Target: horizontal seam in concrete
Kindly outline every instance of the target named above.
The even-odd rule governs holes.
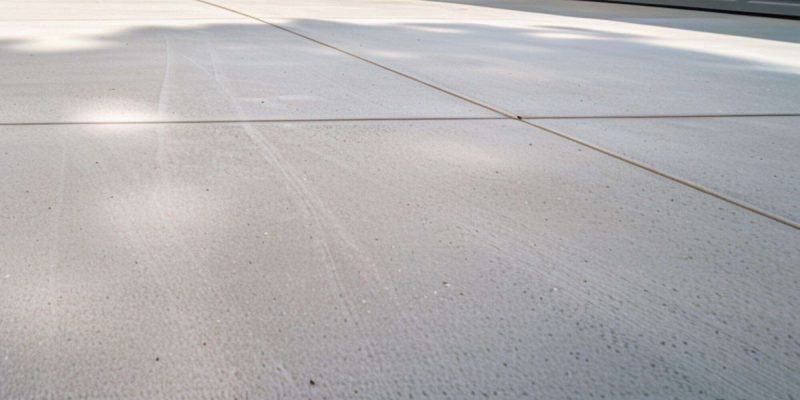
[[[434,84],[340,48],[282,26],[245,13],[203,0],[195,0],[195,1],[225,10],[263,23],[267,25],[331,49],[411,80],[438,91],[452,96],[503,116],[509,119],[515,120],[553,135],[583,146],[659,176],[730,204],[787,226],[800,230],[800,223],[785,218],[742,201],[731,198],[694,182],[660,171],[653,167],[612,151],[579,139],[564,133],[547,128],[515,114],[503,111],[497,108],[466,96],[438,86]]]
[[[800,117],[800,113],[744,113],[740,114],[686,114],[664,115],[609,115],[587,116],[523,116],[522,119],[529,120],[573,120],[584,119],[697,119],[720,118],[745,118],[764,117],[768,118],[775,117]]]
[[[165,120],[161,121],[157,120],[147,121],[90,121],[36,122],[0,122],[0,127],[5,126],[53,126],[76,125],[149,125],[172,124],[226,124],[249,123],[308,123],[339,122],[400,122],[407,121],[411,122],[416,121],[458,121],[481,120],[509,120],[505,117],[406,117],[388,118],[330,118],[308,119],[232,119],[228,120],[224,119],[216,120]]]
[[[300,123],[333,122],[406,121],[448,121],[471,120],[518,120],[518,118],[510,118],[504,115],[496,117],[381,117],[373,118],[369,117],[357,118],[315,118],[239,119],[197,120],[153,120],[131,121],[62,121],[24,122],[0,122],[0,126],[11,126],[86,125],[99,125],[174,124],[214,124],[237,123]],[[692,119],[701,118],[705,119],[722,118],[745,118],[800,117],[800,114],[724,114],[710,115],[672,115],[650,116],[558,116],[536,117],[521,117],[522,120],[534,121],[545,120],[574,120],[597,119]]]

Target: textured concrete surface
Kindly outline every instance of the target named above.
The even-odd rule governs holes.
[[[670,113],[796,113],[798,96],[797,22],[583,2],[523,2],[345,1],[221,1],[232,12],[198,1],[66,1],[2,2],[0,46],[0,399],[80,398],[547,399],[800,399],[799,281],[797,116],[685,118]],[[519,122],[493,110],[554,117]],[[782,216],[782,222],[736,204],[750,203]],[[722,195],[716,198],[680,181],[711,187]],[[614,118],[634,113],[659,114],[662,118]],[[586,113],[604,118],[574,119]]]
[[[448,117],[494,116],[485,110],[424,87],[414,82],[264,24],[248,20],[227,21],[201,20],[150,21],[65,21],[49,22],[21,21],[0,23],[0,65],[5,73],[0,76],[4,96],[0,96],[0,120],[7,122],[168,121],[177,120],[351,118]]]
[[[625,155],[672,174],[749,203],[795,221],[800,221],[800,170],[798,156],[800,145],[800,117],[745,118],[674,118],[666,119],[538,120],[537,123]]]
[[[305,14],[285,18],[270,13],[270,5],[247,1],[231,1],[248,13],[316,37],[324,37],[327,42],[344,48],[357,49],[360,54],[451,90],[520,116],[670,115],[675,114],[800,113],[800,84],[796,78],[800,68],[800,52],[796,43],[799,29],[796,21],[757,19],[740,23],[742,16],[720,17],[714,14],[656,10],[657,14],[681,14],[673,18],[663,15],[652,25],[646,11],[634,6],[640,16],[631,15],[630,6],[622,6],[629,13],[620,15],[609,4],[587,6],[592,11],[568,15],[570,10],[583,8],[583,2],[572,2],[561,10],[563,15],[523,11],[525,7],[492,6],[494,1],[480,2],[486,7],[471,7],[451,2],[442,3],[449,13],[439,20],[428,11],[398,17],[385,15],[327,19]],[[546,2],[535,8],[549,10],[564,2]],[[494,13],[504,9],[505,18]],[[748,36],[753,29],[763,33]],[[483,18],[476,10],[487,10]],[[458,13],[459,8],[472,11]]]

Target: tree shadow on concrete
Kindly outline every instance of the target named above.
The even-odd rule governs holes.
[[[219,273],[171,299],[177,304],[196,304],[190,310],[178,308],[161,317],[174,337],[165,341],[190,340],[178,354],[194,354],[193,358],[159,361],[167,370],[158,369],[140,335],[129,354],[131,364],[143,366],[144,381],[130,381],[121,393],[164,396],[164,393],[142,392],[142,386],[169,380],[166,393],[209,395],[211,389],[222,392],[221,398],[242,395],[281,397],[281,381],[287,385],[288,398],[327,388],[343,399],[356,387],[364,397],[678,397],[700,390],[731,395],[754,392],[777,398],[798,387],[790,378],[782,378],[793,360],[782,327],[760,339],[745,335],[760,349],[786,349],[774,352],[773,358],[731,357],[699,339],[695,354],[656,345],[657,335],[683,334],[686,327],[669,324],[670,318],[653,318],[660,326],[640,326],[619,316],[640,303],[616,299],[607,291],[610,301],[582,303],[582,289],[564,289],[565,297],[544,286],[528,292],[536,275],[526,272],[540,266],[545,276],[554,265],[551,259],[568,257],[581,266],[576,250],[581,244],[601,248],[597,237],[560,245],[547,258],[539,250],[505,243],[524,243],[528,239],[508,228],[491,233],[493,242],[467,249],[446,246],[440,260],[467,265],[516,266],[526,280],[509,281],[505,274],[495,278],[504,285],[482,287],[461,314],[441,315],[433,312],[448,309],[427,306],[409,333],[407,321],[390,311],[359,316],[372,324],[354,329],[351,316],[339,309],[311,327],[303,315],[296,320],[274,320],[265,317],[265,305],[273,296],[261,291],[265,285],[243,286],[244,277]],[[442,113],[446,97],[455,105],[463,102],[391,72],[272,27],[252,23],[152,23],[149,27],[119,23],[94,28],[87,21],[30,23],[32,29],[6,33],[0,44],[0,122],[130,121],[130,122],[199,119],[346,117],[359,119],[425,112]],[[622,113],[661,112],[664,104],[712,104],[713,110],[796,104],[798,72],[765,62],[662,46],[646,41],[646,36],[559,25],[508,27],[478,23],[391,23],[391,24],[293,20],[284,25],[437,85],[487,102],[545,113],[600,111]],[[132,342],[89,343],[120,332],[95,332],[93,323],[136,329],[122,322],[151,315],[103,314],[101,323],[90,319],[50,323],[58,328],[41,335],[48,341],[22,337],[37,325],[16,324],[12,339],[26,340],[37,356],[18,354],[2,373],[17,373],[8,398],[40,393],[37,383],[49,384],[44,390],[77,381],[110,392],[91,392],[98,397],[115,393],[104,378],[126,379],[130,374],[113,352]],[[98,179],[97,165],[116,164],[135,183],[161,182],[149,176],[163,173],[151,163],[171,142],[157,140],[161,132],[139,147],[121,147],[113,136],[123,129],[103,125],[102,136],[106,144],[93,149],[76,140],[74,147],[85,150],[75,169],[98,187],[125,186],[111,180],[124,174],[104,174],[105,180]],[[184,270],[153,278],[143,272],[141,285],[145,294],[181,286],[168,283],[196,272],[212,271],[242,254],[231,254],[217,233],[186,229],[169,235],[143,217],[144,229],[129,229],[138,235],[155,231],[158,235],[193,239],[182,253]],[[637,302],[689,314],[705,326],[748,332],[773,317],[692,309],[683,301],[684,293],[647,297]],[[259,145],[237,146],[248,134],[240,124],[206,133],[203,147],[195,131],[172,135],[185,143],[187,158],[209,163],[211,158],[193,153],[217,145],[225,134],[237,153],[230,163],[243,167],[239,154],[249,155],[254,171],[265,164],[257,152],[271,152],[262,140]],[[74,250],[81,257],[67,260],[75,265],[102,268],[123,261],[106,257],[101,245]],[[226,237],[253,241],[246,212],[233,224],[227,209],[217,217],[231,230]],[[141,237],[132,245],[171,258],[151,262],[174,263],[175,251]],[[252,202],[229,209],[257,213],[258,208],[272,205],[257,191],[242,197]],[[88,279],[59,264],[58,274],[70,275],[76,284],[63,288],[73,294],[88,287],[79,280]],[[193,375],[209,392],[190,392],[173,376]],[[19,312],[34,320],[39,316],[25,291],[12,298],[24,305]],[[209,347],[199,333],[182,329],[186,326],[228,339]],[[130,221],[136,216],[112,204],[120,200],[102,196],[106,209],[115,209]],[[52,337],[76,333],[84,347],[67,344]],[[283,278],[303,286],[310,278],[289,270]],[[129,282],[121,282],[116,274],[105,273],[101,282],[129,288]],[[656,279],[635,289],[652,289],[655,294],[669,291]],[[102,309],[104,299],[85,295],[85,308]],[[202,296],[207,284],[233,305]],[[63,139],[78,135],[82,127],[49,132]],[[363,343],[378,343],[376,357],[363,357]],[[717,346],[740,344],[726,336],[707,340]],[[442,287],[412,276],[407,286]],[[698,284],[697,297],[724,298]],[[110,242],[100,235],[108,231],[88,229],[88,237],[97,237],[97,244]],[[250,278],[270,280],[264,271],[252,267]],[[598,268],[644,268],[637,265],[597,264]],[[244,183],[232,186],[254,185],[251,173],[240,173]],[[469,111],[471,106],[447,108],[448,115]],[[346,290],[338,295],[354,302],[361,300]],[[198,183],[213,166],[196,170]],[[663,263],[681,280],[679,266]],[[99,349],[108,364],[94,364]],[[72,351],[51,357],[47,352],[67,348]],[[279,173],[274,193],[284,193]],[[208,196],[206,189],[188,192],[191,196]],[[186,174],[177,174],[174,187],[186,180]],[[138,271],[132,260],[125,259],[125,268]],[[321,383],[312,389],[305,381],[310,377]],[[123,291],[114,300],[130,304]],[[44,277],[57,269],[45,264]],[[233,294],[242,286],[254,293]],[[443,232],[451,221],[436,222]],[[162,286],[155,289],[145,287],[151,280]],[[230,275],[230,287],[217,285]],[[349,269],[353,277],[362,275],[358,268]],[[302,371],[296,386],[292,372]],[[202,219],[187,212],[186,221]],[[211,317],[225,315],[225,325]],[[204,366],[209,375],[193,374]],[[417,161],[412,153],[401,162]],[[750,372],[755,368],[774,379]],[[127,141],[136,142],[136,135],[125,135]],[[114,224],[96,217],[93,223]],[[408,298],[422,291],[400,293]],[[433,305],[409,300],[408,305]],[[80,317],[82,308],[68,309]]]
[[[50,30],[53,25],[34,23],[23,33],[6,32],[0,40],[0,86],[0,122],[156,120],[274,118],[298,119],[316,118],[464,117],[493,115],[480,108],[360,60],[267,25],[250,23],[153,23],[147,27],[119,23],[88,29],[85,22],[60,22],[56,34],[38,35],[36,26]],[[650,32],[625,32],[552,24],[498,25],[462,22],[415,22],[363,23],[301,19],[284,22],[285,26],[428,82],[523,116],[617,115],[710,112],[719,113],[795,112],[800,85],[800,69],[778,56],[749,59],[698,47],[678,48],[662,40],[653,40]]]
[[[645,29],[624,31],[625,26],[611,29],[550,21],[427,22],[411,21],[350,22],[314,20],[292,20],[286,27],[316,37],[324,37],[327,42],[352,51],[383,64],[499,108],[523,116],[656,115],[671,114],[797,112],[797,92],[800,88],[800,63],[786,52],[757,49],[731,51],[719,42],[700,34],[693,40],[676,40],[673,44],[664,33]]]

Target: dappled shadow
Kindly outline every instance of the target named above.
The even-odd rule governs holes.
[[[6,30],[0,38],[0,86],[0,122],[131,121],[264,118],[282,119],[335,118],[443,117],[492,116],[486,111],[397,75],[289,33],[262,24],[221,22],[139,23],[58,22],[58,26],[33,21],[21,32]],[[525,116],[593,114],[616,115],[698,111],[731,112],[794,111],[800,86],[798,61],[767,50],[725,52],[724,46],[708,46],[701,41],[674,43],[647,30],[635,31],[543,23],[498,24],[463,22],[349,22],[300,19],[283,22],[286,27],[320,39],[426,81]]]
[[[483,22],[421,21],[356,21],[292,20],[284,23],[291,29],[316,37],[323,37],[329,43],[347,49],[383,64],[499,108],[523,116],[628,115],[647,115],[717,113],[798,112],[795,104],[800,86],[800,58],[791,57],[799,52],[786,43],[775,49],[736,47],[745,44],[734,37],[726,41],[700,34],[673,40],[674,32],[622,24],[576,26],[574,21],[556,21],[489,21]]]
[[[30,230],[5,236],[28,283],[4,292],[11,323],[0,340],[13,358],[0,365],[9,398],[90,387],[95,396],[140,397],[306,397],[333,392],[335,397],[407,397],[616,397],[685,395],[694,390],[739,394],[757,390],[777,398],[798,385],[783,375],[792,359],[791,323],[773,324],[791,304],[789,272],[748,280],[762,254],[746,252],[753,245],[772,255],[786,243],[785,234],[765,235],[737,231],[738,217],[707,217],[721,226],[708,228],[689,217],[719,206],[693,197],[668,204],[669,182],[619,172],[605,156],[575,157],[579,147],[509,121],[421,130],[421,123],[383,124],[335,129],[325,125],[242,124],[60,126],[58,122],[138,122],[260,119],[369,118],[484,115],[485,110],[394,73],[278,29],[255,23],[29,22],[22,31],[3,31],[0,41],[0,123],[57,123],[53,126],[0,127],[14,147],[3,160],[10,213],[29,210]],[[663,112],[664,104],[696,110],[698,104],[720,109],[794,106],[799,73],[778,59],[751,59],[653,41],[650,32],[624,32],[556,24],[497,25],[465,22],[385,23],[291,20],[284,25],[418,78],[487,102],[534,112]],[[650,206],[677,216],[668,229],[659,227],[669,218],[643,213]],[[720,289],[689,278],[712,276],[725,281]],[[766,272],[794,271],[769,258]],[[762,303],[776,311],[763,317],[752,312]],[[20,204],[30,189],[40,196],[34,204]],[[735,346],[747,346],[747,356],[728,355]],[[765,326],[773,328],[770,336],[751,333]],[[517,132],[496,132],[505,124],[516,126]],[[776,354],[766,359],[750,347]],[[751,306],[751,292],[762,301]]]

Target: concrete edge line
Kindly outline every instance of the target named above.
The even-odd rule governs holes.
[[[683,185],[726,202],[793,228],[800,229],[800,223],[786,218],[765,210],[741,200],[734,199],[714,190],[682,178],[660,171],[652,166],[599,146],[595,145],[572,136],[538,124],[528,120],[522,120],[522,122],[551,134],[581,145],[637,167],[672,181]]]
[[[595,119],[702,119],[725,118],[763,118],[786,117],[800,117],[800,113],[747,113],[743,114],[695,114],[653,115],[587,115],[583,116],[579,115],[571,116],[522,116],[522,119],[531,120],[572,120]]]
[[[384,65],[359,55],[335,46],[282,26],[257,17],[204,0],[195,0],[195,1],[225,10],[262,23],[285,32],[302,38],[364,62],[421,84],[438,91],[444,93],[506,117],[515,119],[520,117],[508,112],[503,111],[462,94],[440,87],[393,68]]]
[[[344,54],[416,82],[433,89],[470,103],[503,116],[509,119],[516,120],[527,125],[609,156],[633,166],[657,175],[725,202],[800,231],[800,223],[794,221],[775,214],[740,200],[734,199],[701,185],[658,170],[653,167],[607,149],[592,144],[558,131],[544,127],[513,113],[507,112],[462,94],[441,87],[413,76],[351,52],[290,29],[255,16],[204,0],[195,0],[195,1],[228,11],[259,22]]]
[[[48,122],[0,122],[0,127],[7,126],[53,126],[76,125],[165,125],[171,124],[173,125],[188,124],[225,124],[248,123],[311,123],[334,122],[400,122],[407,121],[411,122],[416,121],[456,121],[479,120],[505,120],[508,118],[502,117],[397,117],[395,118],[387,117],[385,118],[328,118],[294,119],[289,118],[283,119],[230,119],[208,120],[166,120],[132,121],[64,121],[60,122],[56,121]]]

